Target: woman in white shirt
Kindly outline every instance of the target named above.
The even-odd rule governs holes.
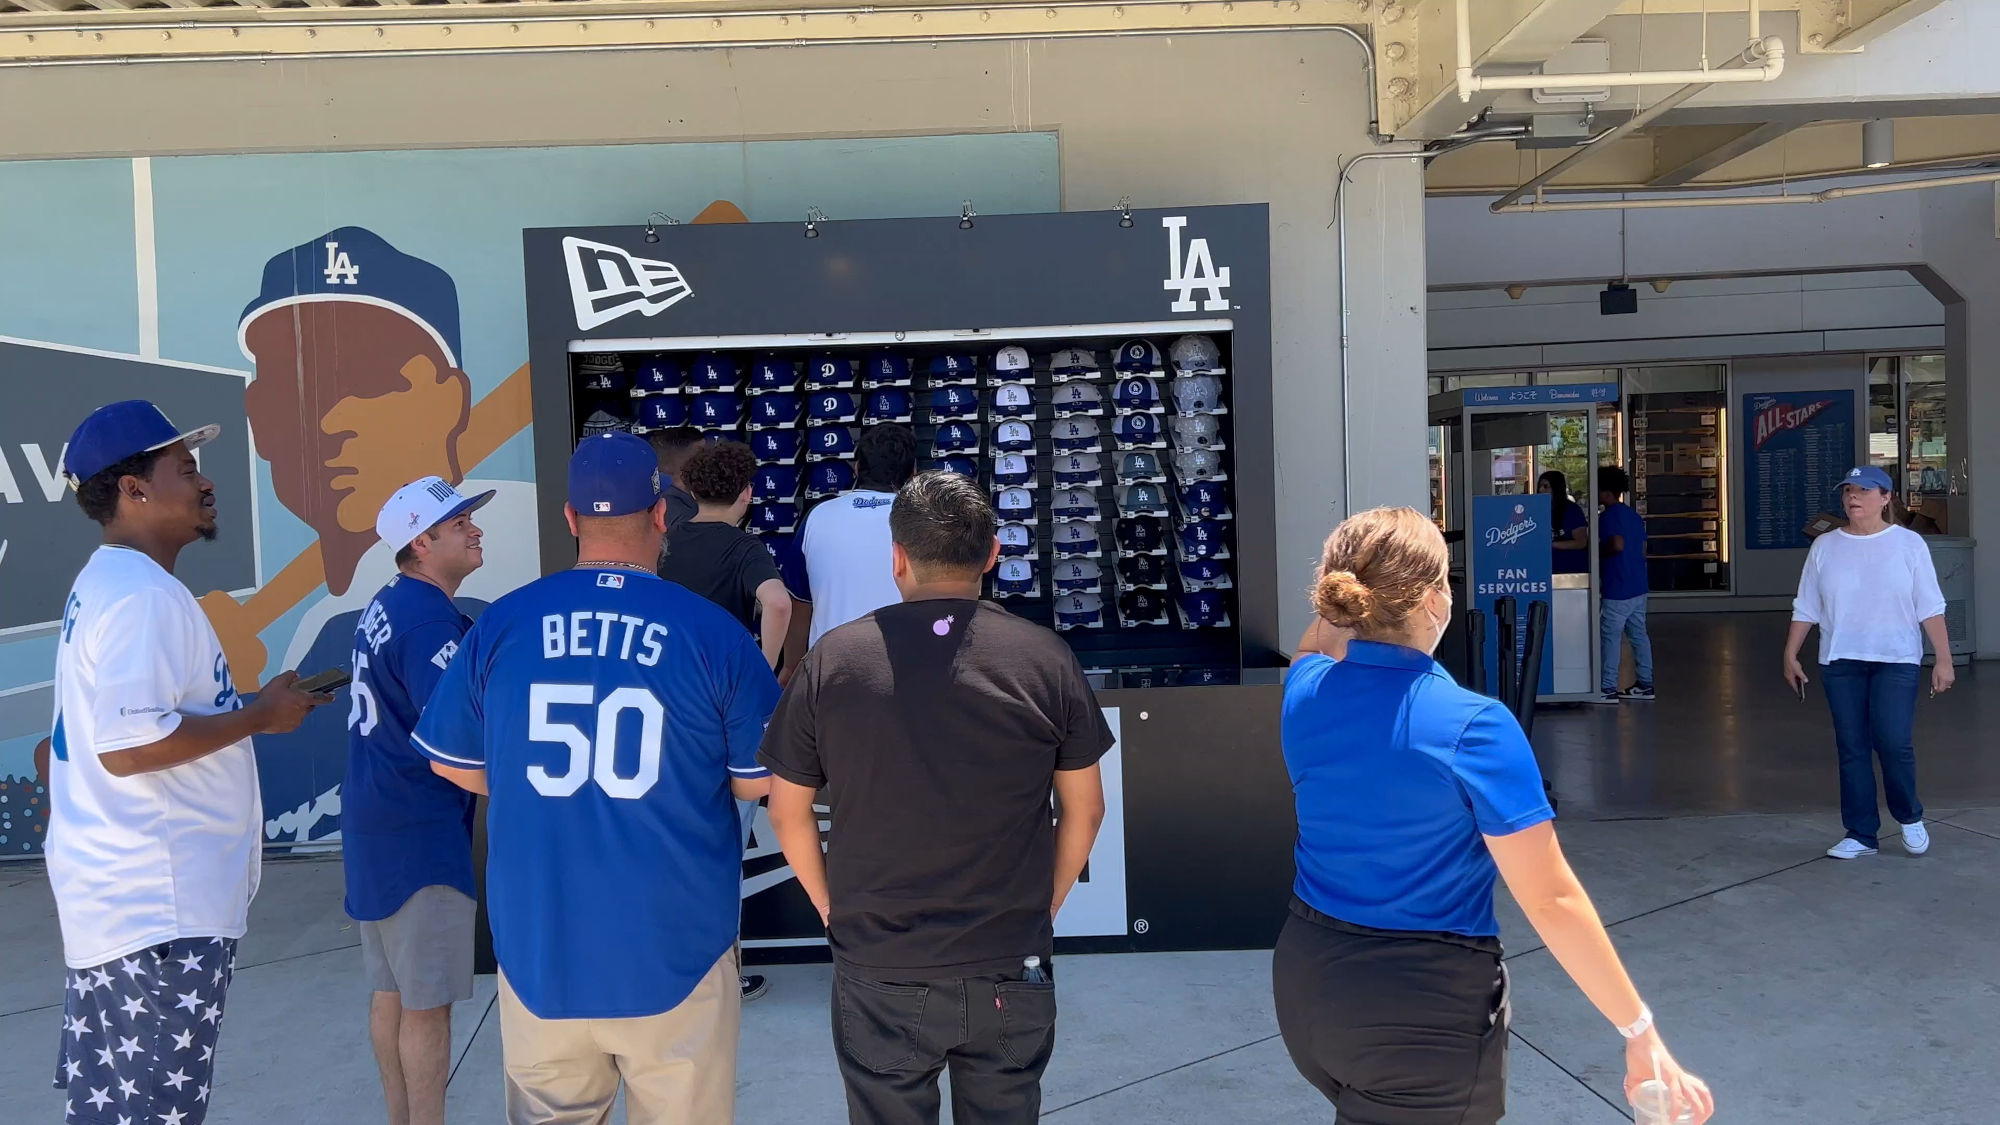
[[[1802,696],[1808,679],[1798,659],[1803,643],[1815,624],[1820,630],[1819,658],[1838,748],[1842,818],[1846,835],[1826,853],[1836,859],[1851,859],[1876,854],[1880,824],[1873,761],[1880,758],[1883,788],[1909,854],[1921,855],[1931,846],[1916,791],[1912,733],[1926,636],[1938,657],[1931,674],[1932,695],[1949,690],[1955,678],[1944,619],[1945,605],[1930,554],[1921,536],[1889,521],[1892,481],[1882,469],[1864,465],[1849,471],[1838,491],[1848,527],[1823,534],[1812,545],[1800,581],[1783,662],[1786,682]]]

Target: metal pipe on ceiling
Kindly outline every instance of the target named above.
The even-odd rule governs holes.
[[[1589,155],[1600,145],[1622,139],[1710,87],[1707,81],[1682,87],[1618,125],[1599,134],[1543,172],[1507,193],[1490,205],[1490,210],[1495,213],[1508,209],[1524,196],[1537,190]],[[1728,73],[1730,68],[1751,65],[1757,57],[1775,58],[1781,62],[1784,54],[1783,44],[1774,36],[1751,44],[1715,72]]]
[[[1641,210],[1741,206],[1774,206],[1816,204],[1844,199],[1986,183],[2000,183],[2000,170],[1951,176],[1829,188],[1809,195],[1711,196],[1517,203],[1497,212],[1505,214],[1580,211]]]
[[[1455,83],[1462,102],[1471,102],[1473,92],[1485,90],[1578,89],[1634,86],[1771,82],[1784,72],[1785,57],[1781,42],[1758,35],[1760,25],[1755,0],[1751,3],[1752,40],[1745,56],[1762,44],[1766,47],[1762,57],[1721,68],[1603,73],[1484,75],[1475,74],[1471,43],[1470,22],[1471,0],[1456,0],[1456,56]]]

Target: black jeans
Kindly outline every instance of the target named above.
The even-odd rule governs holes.
[[[859,978],[836,969],[833,981],[832,1026],[838,1064],[845,1084],[851,1125],[937,1125],[940,1112],[939,1074],[949,1066],[955,1125],[1025,1125],[1040,1116],[1042,1076],[1052,1055],[1056,1015],[1054,983],[1030,983],[1015,975],[992,975],[917,983],[894,983]]]
[[[1497,939],[1392,933],[1341,923],[1295,899],[1274,951],[1273,989],[1281,1035],[1297,1069],[1335,1106],[1338,1125],[1495,1125],[1505,1112],[1505,1056],[1510,1012],[1505,971]]]

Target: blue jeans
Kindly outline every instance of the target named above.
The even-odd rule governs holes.
[[[1871,848],[1877,846],[1880,823],[1875,775],[1875,759],[1879,757],[1883,786],[1892,815],[1900,825],[1920,822],[1924,811],[1917,796],[1912,732],[1922,670],[1918,664],[1838,660],[1822,666],[1825,691],[1834,725],[1838,752],[1841,811],[1846,835]]]
[[[1647,597],[1643,594],[1633,599],[1602,599],[1600,630],[1602,659],[1601,690],[1614,693],[1618,688],[1622,639],[1629,637],[1634,651],[1637,686],[1653,687],[1653,657],[1647,626]]]

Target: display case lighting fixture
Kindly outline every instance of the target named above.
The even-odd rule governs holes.
[[[974,225],[973,219],[977,214],[970,199],[962,202],[960,218],[958,225],[961,230],[972,229]]]
[[[1120,216],[1118,224],[1121,228],[1132,228],[1134,224],[1132,213],[1132,201],[1130,196],[1122,196],[1119,200],[1117,206]]]
[[[648,243],[658,243],[658,237],[655,220],[658,220],[658,225],[681,225],[679,220],[656,210],[649,216],[644,225],[644,241]]]
[[[804,233],[804,237],[811,239],[819,237],[818,223],[826,221],[828,216],[820,209],[816,207],[809,207],[807,212]]]

